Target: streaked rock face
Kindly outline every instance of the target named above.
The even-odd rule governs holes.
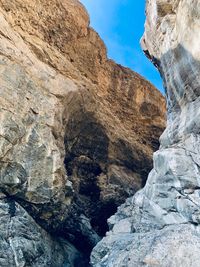
[[[11,197],[1,194],[0,197],[0,241],[1,239],[0,248],[0,266],[39,266],[43,267],[50,266],[54,267],[69,266],[73,266],[75,261],[83,262],[83,258],[80,257],[80,253],[70,244],[65,240],[52,238],[45,230],[41,228],[25,210]]]
[[[126,68],[116,64],[107,58],[105,46],[96,32],[89,27],[89,17],[83,6],[77,0],[0,0],[0,188],[3,194],[0,200],[0,265],[5,267],[18,266],[53,266],[86,266],[82,254],[65,240],[68,240],[87,255],[107,229],[106,221],[126,198],[132,195],[145,184],[148,172],[152,167],[152,155],[159,145],[158,138],[164,128],[165,122],[165,99],[152,85],[139,75]]]
[[[150,173],[145,188],[119,208],[117,214],[109,219],[110,231],[104,239],[97,246],[93,251],[92,258],[93,266],[159,266],[163,267],[172,266],[180,266],[187,267],[200,265],[200,261],[197,255],[200,253],[199,243],[200,237],[199,227],[200,219],[200,141],[199,137],[200,127],[200,104],[199,100],[200,92],[200,50],[199,46],[200,34],[200,2],[196,0],[162,1],[148,0],[146,10],[147,17],[146,28],[142,41],[143,50],[160,72],[165,85],[167,97],[167,127],[161,137],[161,147],[154,155],[154,168]]]

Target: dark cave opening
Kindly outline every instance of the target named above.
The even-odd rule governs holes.
[[[118,205],[112,200],[108,201],[110,202],[105,203],[98,208],[100,209],[96,209],[96,210],[93,215],[93,217],[91,220],[91,224],[92,226],[101,237],[104,237],[107,231],[109,231],[108,221],[107,223],[108,218],[117,212],[117,209]]]
[[[90,112],[79,110],[70,116],[66,125],[65,136],[65,151],[66,153],[64,163],[68,178],[72,182],[74,193],[73,206],[70,213],[71,214],[70,219],[66,224],[64,230],[68,240],[75,245],[75,247],[85,255],[86,262],[85,266],[89,266],[89,260],[91,251],[96,244],[105,234],[108,229],[107,219],[117,210],[117,207],[112,203],[103,206],[101,198],[101,188],[99,184],[98,177],[102,175],[106,171],[101,167],[106,165],[108,154],[109,141],[104,128]],[[85,217],[85,222],[81,219]]]
[[[83,252],[89,262],[90,253],[98,241],[109,231],[108,218],[117,213],[117,207],[123,203],[130,195],[134,193],[136,188],[139,186],[129,182],[130,181],[127,177],[130,173],[130,178],[136,170],[142,176],[139,187],[141,182],[145,185],[147,174],[147,166],[152,165],[148,162],[141,162],[142,155],[141,151],[133,150],[129,143],[118,138],[114,143],[111,143],[112,139],[108,135],[107,129],[102,125],[98,119],[94,117],[94,113],[88,112],[81,109],[81,102],[76,111],[75,109],[66,122],[64,143],[65,147],[65,158],[64,163],[67,175],[73,186],[74,193],[73,206],[71,210],[62,232],[66,239],[74,245],[79,251]],[[119,182],[119,177],[123,177],[124,181]],[[110,151],[114,154],[114,158],[109,155]],[[82,219],[83,215],[86,218],[84,223]]]

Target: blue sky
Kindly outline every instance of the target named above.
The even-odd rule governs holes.
[[[91,21],[91,25],[99,34],[106,44],[108,51],[108,57],[115,60],[118,63],[128,67],[139,73],[154,84],[159,90],[163,92],[162,81],[158,72],[150,62],[146,59],[140,46],[140,39],[144,31],[145,13],[145,0],[81,0],[89,12]]]

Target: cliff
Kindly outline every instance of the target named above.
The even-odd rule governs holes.
[[[199,79],[200,63],[200,52],[198,44],[200,37],[200,2],[196,0],[178,0],[174,1],[160,0],[148,0],[146,8],[147,19],[144,35],[141,42],[145,53],[161,73],[167,93],[167,127],[160,139],[161,143],[160,149],[154,155],[154,168],[150,173],[145,187],[118,209],[117,214],[109,219],[110,231],[104,239],[95,248],[92,255],[93,266],[123,266],[130,267],[137,266],[184,267],[199,266],[200,240],[199,228],[200,218],[200,195],[199,186],[200,182],[199,155],[200,151],[199,140],[200,121],[199,117],[200,107],[199,101],[200,89]]]
[[[159,145],[158,139],[165,126],[165,102],[163,96],[148,82],[138,74],[113,62],[107,58],[105,46],[96,32],[89,27],[89,17],[83,6],[77,0],[10,0],[12,1],[0,0],[0,111],[0,224],[1,237],[0,252],[0,266],[46,266],[59,267],[64,265],[75,266],[84,266],[84,259],[108,229],[106,219],[115,213],[118,205],[122,204],[126,198],[132,195],[145,184],[148,172],[152,167],[152,155]]]

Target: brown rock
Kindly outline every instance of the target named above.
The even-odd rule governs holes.
[[[148,173],[152,166],[152,153],[159,147],[158,139],[165,126],[165,102],[163,96],[148,82],[142,77],[136,73],[115,63],[107,58],[105,46],[96,32],[89,27],[89,17],[83,6],[77,0],[9,0],[0,0],[0,79],[1,83],[0,96],[1,109],[0,118],[0,169],[1,173],[0,185],[5,193],[12,196],[17,202],[21,204],[36,221],[47,230],[64,236],[83,249],[94,245],[98,239],[97,233],[102,236],[107,229],[106,219],[115,212],[118,205],[144,185]]]
[[[200,266],[200,235],[199,231],[200,219],[200,156],[200,49],[199,45],[200,35],[200,0],[146,0],[146,16],[145,30],[142,40],[142,47],[152,62],[158,69],[163,79],[166,91],[167,101],[167,126],[160,139],[160,149],[154,153],[154,167],[149,174],[145,187],[119,207],[117,213],[109,219],[110,231],[94,249],[91,256],[92,267],[106,266],[123,267],[144,266],[175,267],[193,267]]]

